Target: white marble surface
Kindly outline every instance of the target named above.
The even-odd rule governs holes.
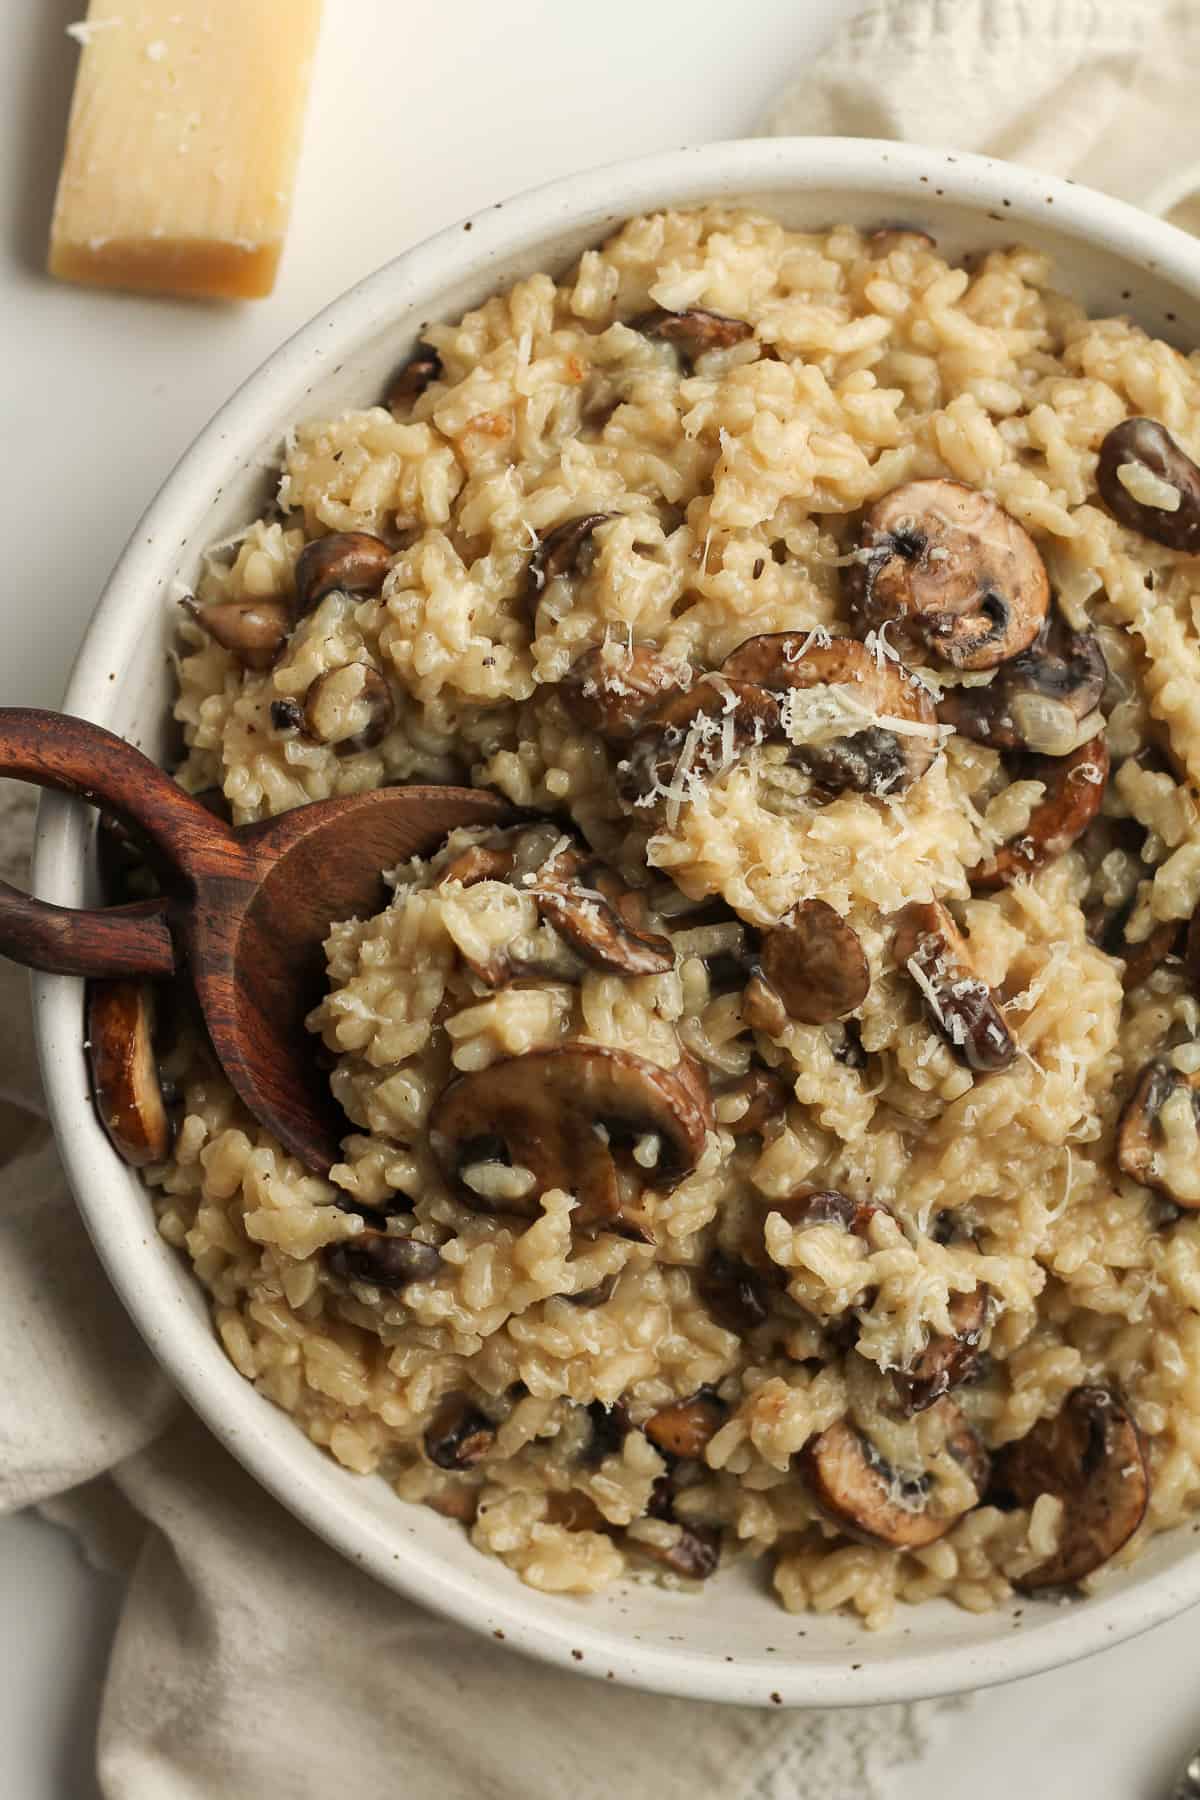
[[[280,340],[354,279],[443,223],[543,179],[628,154],[750,132],[767,99],[857,0],[743,0],[737,9],[679,0],[606,0],[600,13],[576,0],[553,6],[542,0],[329,0],[292,238],[276,296],[244,310],[185,306],[70,290],[47,283],[39,271],[75,56],[63,29],[83,8],[82,0],[0,0],[5,50],[0,76],[0,414],[6,426],[0,541],[29,551],[8,558],[2,600],[10,629],[0,670],[0,703],[55,704],[89,608],[124,539],[161,478],[214,407]],[[1193,1615],[1086,1664],[983,1696],[945,1717],[920,1765],[895,1775],[894,1800],[938,1794],[996,1800],[1022,1792],[1043,1800],[1167,1800],[1174,1771],[1200,1733],[1200,1688],[1191,1651],[1197,1623]],[[0,1795],[13,1800],[95,1800],[92,1748],[104,1662],[120,1605],[116,1584],[87,1570],[67,1537],[32,1517],[0,1520]],[[600,52],[597,19],[609,28]]]

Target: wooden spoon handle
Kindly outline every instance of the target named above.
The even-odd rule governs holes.
[[[68,716],[38,709],[0,709],[0,774],[72,794],[115,813],[140,828],[167,859],[189,879],[214,849],[224,858],[240,853],[232,832],[143,755],[107,730]],[[168,976],[174,970],[175,958],[164,899],[97,911],[77,911],[51,906],[0,882],[0,952],[19,962],[55,973],[113,976],[126,975]]]
[[[175,971],[175,954],[166,916],[167,901],[158,899],[100,910],[78,910],[51,906],[0,881],[0,953],[25,966],[57,974],[112,977],[141,976],[166,978]]]
[[[136,825],[164,856],[186,875],[192,876],[214,850],[223,857],[237,844],[231,830],[142,753],[106,729],[67,715],[38,709],[0,708],[0,774],[75,795]]]

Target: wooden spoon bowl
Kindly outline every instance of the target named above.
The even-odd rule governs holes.
[[[333,921],[376,913],[387,898],[381,871],[431,851],[456,827],[507,823],[513,816],[511,805],[490,791],[438,786],[391,787],[302,806],[267,821],[236,829],[226,825],[140,752],[105,729],[48,710],[0,708],[0,774],[73,794],[118,816],[144,843],[165,891],[156,899],[91,911],[51,906],[0,882],[0,952],[29,967],[55,973],[99,977],[190,978],[219,1063],[251,1113],[310,1169],[325,1175],[337,1157],[347,1122],[334,1102],[303,1021],[324,990],[323,944]]]

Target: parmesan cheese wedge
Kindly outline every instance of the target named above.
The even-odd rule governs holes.
[[[87,20],[69,31],[83,45],[51,229],[48,270],[61,279],[141,291],[223,298],[258,298],[271,292],[285,236],[322,0],[91,0]]]

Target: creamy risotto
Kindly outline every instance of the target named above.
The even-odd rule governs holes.
[[[309,1174],[252,1122],[186,1030],[163,1055],[180,1103],[173,1150],[151,1170],[162,1233],[192,1260],[236,1368],[350,1471],[377,1471],[540,1589],[587,1594],[624,1575],[694,1586],[734,1559],[767,1555],[786,1608],[853,1609],[871,1626],[931,1595],[983,1610],[1011,1592],[1086,1584],[1200,1500],[1200,1027],[1186,927],[1200,898],[1200,369],[1120,316],[1089,320],[1038,254],[1014,248],[953,265],[913,231],[796,233],[748,212],[711,208],[635,219],[563,275],[535,274],[457,322],[432,327],[376,406],[294,425],[272,509],[210,558],[180,624],[177,713],[188,747],[178,778],[248,823],[319,798],[413,780],[483,784],[513,802],[511,826],[458,833],[432,857],[389,871],[378,915],[337,924],[328,942],[328,992],[309,1020],[348,1128],[330,1180]]]

